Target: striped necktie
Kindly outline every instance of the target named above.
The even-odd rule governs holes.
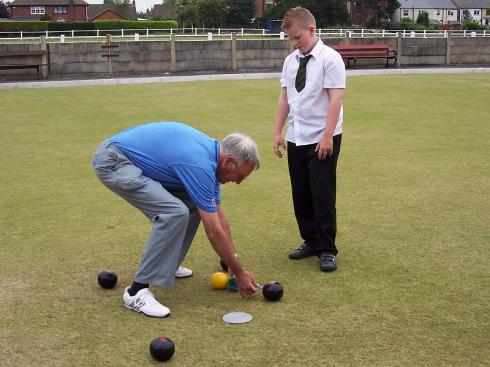
[[[299,64],[298,71],[297,71],[295,83],[295,87],[298,92],[300,92],[304,89],[306,80],[306,67],[308,62],[312,56],[311,54],[299,59]]]

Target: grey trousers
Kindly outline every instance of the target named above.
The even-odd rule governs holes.
[[[135,277],[136,282],[155,285],[166,288],[173,286],[175,279],[175,273],[185,257],[193,240],[200,222],[200,216],[196,206],[191,200],[186,191],[168,191],[158,182],[143,175],[141,170],[137,167],[113,144],[106,139],[98,148],[94,154],[92,163],[98,178],[105,186],[141,211],[152,222],[152,229]]]

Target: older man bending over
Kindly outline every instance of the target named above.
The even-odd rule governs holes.
[[[215,251],[228,266],[231,274],[235,275],[238,287],[242,296],[250,295],[257,291],[258,286],[252,275],[242,267],[237,258],[229,224],[220,206],[220,185],[229,182],[241,183],[255,169],[259,168],[260,160],[255,142],[249,137],[236,133],[230,135],[220,142],[191,127],[179,122],[155,122],[128,128],[102,142],[94,154],[93,163],[96,175],[105,186],[145,214],[152,224],[152,229],[132,285],[126,288],[123,295],[123,305],[129,309],[154,317],[164,317],[170,314],[170,310],[156,300],[149,288],[149,284],[167,288],[173,286],[176,277],[192,276],[192,270],[180,267],[189,249],[201,220],[204,225],[207,236]]]

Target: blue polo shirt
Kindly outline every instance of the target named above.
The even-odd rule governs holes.
[[[134,165],[140,168],[145,176],[159,182],[167,189],[184,189],[198,207],[208,212],[217,212],[217,206],[220,202],[220,185],[216,178],[220,146],[218,141],[191,127],[179,122],[156,122],[127,128],[108,139],[125,153]]]

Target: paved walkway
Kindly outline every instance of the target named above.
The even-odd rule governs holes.
[[[176,76],[171,75],[159,77],[133,77],[94,79],[55,80],[35,81],[7,82],[0,82],[0,89],[33,88],[58,87],[86,86],[103,85],[133,84],[156,83],[185,82],[192,81],[225,80],[264,79],[280,78],[280,73],[243,73],[241,74],[220,74],[198,75]],[[490,68],[486,67],[466,68],[468,67],[454,68],[429,68],[373,69],[359,69],[355,70],[351,69],[347,70],[347,76],[389,75],[426,74],[443,74],[466,73],[490,73]]]

